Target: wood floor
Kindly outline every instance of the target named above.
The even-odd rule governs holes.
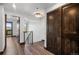
[[[3,54],[4,55],[55,55],[51,53],[45,49],[44,50],[43,43],[44,42],[37,42],[32,45],[24,44],[26,45],[21,45],[17,42],[17,38],[15,37],[8,37],[7,40],[7,45],[6,49]]]

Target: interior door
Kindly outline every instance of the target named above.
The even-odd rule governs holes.
[[[68,5],[63,7],[62,10],[62,48],[63,54],[72,54],[72,45],[75,45],[74,46],[75,49],[74,50],[75,52],[76,48],[75,44],[71,44],[73,43],[72,42],[76,43],[74,42],[76,41],[72,41],[71,37],[73,37],[76,33],[77,35],[76,27],[77,29],[77,23],[76,25],[77,21],[76,23],[77,19],[77,16],[79,16],[79,15],[76,15],[79,13],[79,4],[70,4]],[[79,20],[79,19],[78,18],[78,20]]]
[[[47,46],[48,50],[55,54],[61,54],[61,8],[59,8],[53,11],[48,13],[47,16]]]
[[[54,52],[54,41],[52,35],[53,37],[53,18],[52,13],[48,13],[47,16],[47,30],[48,28],[47,33],[47,49],[52,52],[53,50]]]

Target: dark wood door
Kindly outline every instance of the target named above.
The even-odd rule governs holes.
[[[62,52],[63,54],[72,54],[74,52],[75,53],[76,50],[77,50],[77,47],[76,47],[76,41],[75,40],[73,40],[76,34],[78,34],[77,32],[79,31],[78,29],[79,29],[79,26],[77,22],[79,22],[79,18],[78,17],[79,17],[79,4],[69,4],[69,5],[65,6],[62,8],[62,15],[61,16],[62,16]],[[77,18],[78,18],[78,19]],[[73,48],[72,48],[73,47]]]
[[[62,6],[62,7],[57,9],[53,11],[48,13],[47,16],[47,49],[53,53],[56,54],[67,54],[65,55],[72,54],[79,54],[79,50],[78,52],[79,48],[79,4],[67,4],[69,5]]]
[[[61,54],[61,9],[60,8],[53,11],[48,13],[47,16],[47,49],[53,53],[56,54]]]

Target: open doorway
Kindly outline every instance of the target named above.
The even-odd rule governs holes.
[[[18,42],[20,42],[20,17],[16,16],[8,15],[6,15],[5,26],[6,26],[5,28],[6,34],[5,33],[6,36],[6,40],[9,36],[11,38],[16,37]]]
[[[12,36],[13,34],[13,22],[6,22],[6,36]]]

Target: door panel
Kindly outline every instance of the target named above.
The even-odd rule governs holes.
[[[61,10],[60,8],[58,9],[53,11],[47,14],[47,49],[53,53],[56,54],[61,54],[61,51],[60,53],[61,49],[61,15],[60,17],[61,13],[60,14]],[[50,47],[50,48],[49,49],[49,47]]]
[[[72,47],[77,43],[73,44],[72,41],[76,42],[74,39],[74,38],[77,39],[75,38],[78,33],[77,34],[76,27],[77,29],[76,25],[77,27],[77,21],[76,23],[77,19],[77,15],[78,17],[79,15],[76,14],[79,13],[78,10],[79,12],[79,4],[70,4],[70,5],[63,7],[62,10],[63,14],[62,15],[62,36],[63,34],[62,41],[62,48],[63,54],[72,54],[72,50],[73,48]],[[75,53],[74,51],[73,55]],[[76,46],[75,47],[76,49]],[[75,52],[75,49],[74,50]]]

